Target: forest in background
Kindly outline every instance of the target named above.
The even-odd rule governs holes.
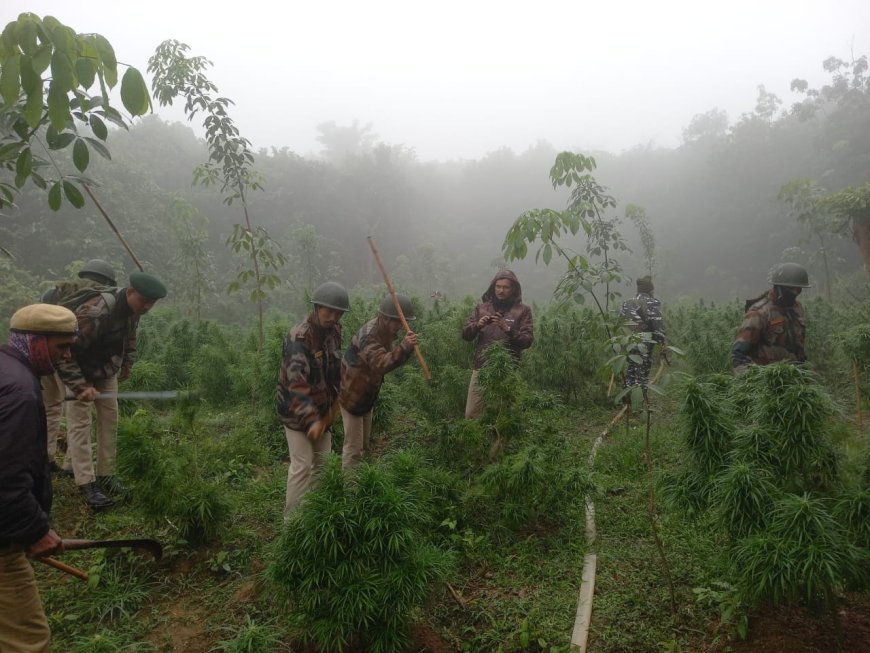
[[[520,154],[504,148],[475,161],[421,162],[410,147],[376,142],[370,126],[322,124],[318,127],[323,148],[320,159],[305,158],[285,148],[258,151],[253,167],[263,178],[263,188],[247,198],[254,224],[265,228],[289,260],[278,273],[281,283],[268,297],[267,307],[281,311],[300,309],[307,292],[323,280],[336,279],[352,289],[374,292],[380,278],[364,239],[373,235],[399,290],[425,298],[436,292],[455,298],[482,293],[495,270],[504,265],[501,248],[506,232],[521,213],[532,208],[564,209],[568,192],[553,189],[547,176],[557,152],[544,141]],[[797,178],[809,179],[826,192],[864,183],[870,176],[870,92],[865,78],[866,58],[847,63],[833,58],[824,62],[832,83],[819,90],[792,83],[803,99],[789,108],[759,85],[756,109],[733,121],[716,109],[696,116],[684,131],[684,145],[672,150],[643,145],[619,154],[592,152],[598,164],[595,176],[617,200],[615,215],[623,215],[629,203],[644,208],[656,240],[656,291],[667,301],[691,298],[730,300],[757,295],[766,285],[767,271],[775,264],[788,259],[808,265],[817,293],[823,284],[819,234],[800,222],[778,196],[783,185]],[[225,205],[215,189],[192,185],[194,167],[209,159],[208,148],[187,124],[165,122],[153,114],[137,121],[128,131],[113,130],[110,136],[111,162],[94,156],[88,171],[101,202],[146,266],[168,279],[172,302],[189,306],[199,295],[204,316],[243,320],[250,306],[225,292],[243,264],[224,244],[241,215],[239,205]],[[71,276],[85,260],[98,256],[129,272],[133,264],[92,203],[79,210],[66,205],[56,212],[49,209],[43,192],[28,184],[0,222],[0,242],[15,258],[2,260],[6,291],[1,309],[4,316],[41,293],[55,279]],[[826,232],[824,245],[833,277],[860,276],[861,257],[846,228],[839,237]],[[548,301],[561,272],[526,261],[515,264],[528,301]],[[643,275],[640,237],[631,221],[622,219],[621,231],[635,253],[622,255],[619,262],[631,277]]]

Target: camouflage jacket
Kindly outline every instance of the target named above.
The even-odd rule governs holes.
[[[293,327],[284,339],[282,363],[276,397],[276,409],[282,423],[291,429],[306,432],[317,421],[326,415],[337,399],[340,380],[341,354],[341,328],[339,324],[325,330],[314,322],[314,312],[305,321]]]
[[[400,344],[393,348],[393,338],[383,326],[380,318],[375,318],[366,323],[354,336],[343,358],[341,369],[341,382],[339,398],[342,407],[353,415],[362,416],[372,410],[386,374],[406,362],[414,350],[410,348],[406,349]]]
[[[661,310],[661,304],[660,300],[647,293],[638,293],[635,298],[627,300],[622,304],[620,316],[633,322],[637,331],[651,333],[653,341],[660,344],[664,344],[666,339]]]
[[[762,365],[783,361],[802,362],[807,359],[804,348],[805,330],[805,315],[802,305],[797,301],[790,308],[777,302],[775,293],[772,289],[767,295],[754,302],[748,309],[738,331],[737,338],[732,347],[732,366],[735,370],[751,363]]]
[[[93,385],[93,381],[111,378],[123,370],[129,371],[136,360],[136,346],[139,317],[131,312],[126,301],[126,290],[122,288],[114,292],[115,301],[111,307],[101,293],[81,304],[75,311],[78,321],[78,334],[72,349],[72,359],[58,363],[57,371],[66,386],[76,395]]]

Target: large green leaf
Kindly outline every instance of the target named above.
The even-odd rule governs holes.
[[[76,208],[80,208],[84,206],[84,197],[80,190],[72,183],[68,181],[63,181],[63,192],[72,205]]]
[[[28,147],[20,152],[16,161],[16,176],[25,177],[29,176],[32,171],[33,163],[33,159],[31,149]]]
[[[48,202],[51,209],[55,211],[59,210],[62,200],[61,182],[58,181],[53,184],[48,194]]]
[[[94,84],[96,73],[96,67],[93,59],[80,56],[75,60],[75,70],[80,86],[85,89],[89,89]]]
[[[136,68],[131,67],[126,70],[122,79],[121,88],[121,92],[122,102],[126,109],[134,116],[144,115],[148,111],[150,101],[147,86],[141,74]]]
[[[91,38],[93,44],[96,49],[102,64],[102,70],[105,81],[109,88],[113,88],[117,83],[117,63],[114,51],[110,43],[102,36],[98,34],[94,34]]]
[[[11,106],[16,102],[19,96],[20,88],[19,63],[19,57],[17,53],[3,60],[2,70],[0,70],[0,94],[6,106]]]
[[[29,15],[22,15],[16,23],[16,38],[19,46],[24,53],[31,57],[36,52],[38,45],[36,37],[37,31],[34,21],[39,19],[31,14]]]
[[[95,136],[104,142],[107,138],[108,134],[108,130],[102,119],[97,114],[91,114],[89,117],[89,124]]]
[[[80,172],[84,172],[88,168],[90,153],[86,143],[83,139],[79,138],[75,141],[73,148],[73,163]]]
[[[0,147],[0,161],[11,161],[12,159],[16,159],[23,145],[21,142],[11,142],[13,143],[8,143]]]
[[[22,54],[19,58],[19,68],[21,88],[28,94],[42,87],[42,81],[41,76],[36,73],[33,67],[32,57]]]
[[[49,66],[51,63],[53,53],[53,49],[51,43],[47,43],[40,46],[34,54],[32,58],[35,72],[41,75]]]
[[[50,149],[55,150],[63,149],[72,143],[76,137],[74,133],[70,132],[58,132],[57,130],[50,126],[46,133],[46,141]]]
[[[67,93],[76,86],[76,82],[72,64],[69,56],[65,53],[59,51],[55,51],[51,60],[52,85],[57,87],[62,92]]]
[[[103,143],[95,139],[88,137],[84,137],[90,147],[97,151],[98,155],[99,154],[106,159],[111,160],[111,156],[110,152]]]
[[[57,84],[55,80],[52,80],[49,87],[48,100],[48,110],[51,126],[60,131],[66,127],[70,117],[69,100],[66,89],[61,88],[61,85]]]
[[[30,128],[35,128],[39,125],[42,118],[43,106],[43,89],[39,84],[34,90],[28,93],[23,114],[22,114]]]

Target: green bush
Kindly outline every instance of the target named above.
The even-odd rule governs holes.
[[[401,453],[361,466],[354,475],[343,475],[339,457],[330,455],[317,487],[311,490],[284,528],[276,542],[267,574],[278,595],[288,600],[300,631],[322,651],[343,651],[349,646],[372,652],[402,652],[408,641],[408,628],[412,613],[431,594],[434,582],[445,577],[451,565],[450,556],[433,545],[431,534],[437,529],[432,490],[419,471],[423,463],[413,455]]]

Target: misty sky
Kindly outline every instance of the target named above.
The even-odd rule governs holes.
[[[379,141],[413,147],[422,161],[478,158],[505,145],[519,153],[543,139],[558,149],[619,151],[639,144],[672,147],[680,143],[682,130],[694,115],[716,107],[727,111],[731,121],[754,108],[759,83],[791,104],[790,80],[802,76],[814,87],[828,80],[820,62],[830,55],[846,58],[870,53],[870,4],[869,0],[640,1],[539,1],[443,0],[436,2],[357,0],[263,2],[259,0],[229,3],[188,0],[137,2],[118,0],[5,0],[0,15],[3,25],[23,11],[53,16],[80,32],[101,32],[114,46],[119,60],[145,70],[148,58],[161,41],[171,38],[190,44],[192,55],[203,55],[215,63],[207,76],[236,104],[231,115],[254,147],[286,146],[302,155],[319,152],[316,124],[326,122],[370,124]],[[181,111],[156,110],[166,119],[182,119]]]

